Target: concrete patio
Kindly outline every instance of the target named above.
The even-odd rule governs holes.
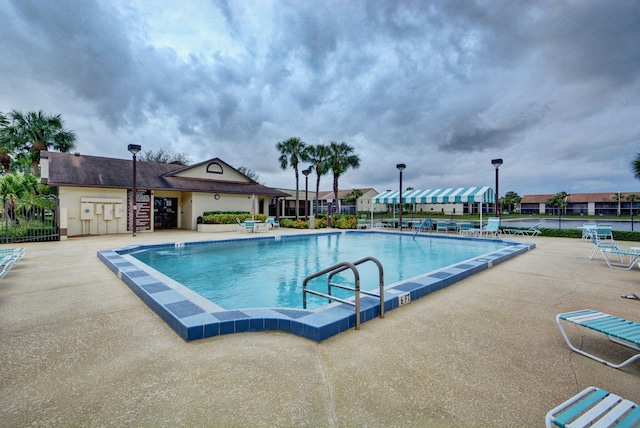
[[[442,426],[448,427],[543,426],[545,412],[591,384],[640,403],[640,362],[619,371],[569,351],[555,323],[555,314],[589,307],[640,322],[640,301],[621,299],[621,294],[640,293],[640,272],[609,269],[600,254],[588,261],[591,244],[574,239],[516,238],[537,243],[534,250],[367,323],[320,343],[277,332],[249,333],[222,336],[185,343],[95,256],[97,251],[139,243],[184,241],[226,238],[234,233],[209,234],[181,231],[169,231],[150,234],[83,237],[60,242],[24,244],[26,255],[0,282],[0,426],[285,426],[335,427]],[[585,329],[568,327],[568,332],[585,348],[618,362],[633,352]],[[301,233],[284,230],[272,233]],[[624,248],[638,243],[621,243]]]

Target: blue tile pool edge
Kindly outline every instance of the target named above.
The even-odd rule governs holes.
[[[254,240],[294,238],[290,236],[268,236],[253,238],[239,238],[218,240],[129,246],[121,249],[98,251],[97,257],[185,341],[189,341],[226,334],[266,331],[282,331],[320,342],[355,326],[355,312],[352,306],[341,303],[335,303],[312,310],[280,308],[264,308],[233,310],[206,310],[195,301],[174,290],[127,260],[123,255],[150,248],[216,244],[248,239]],[[386,286],[384,302],[385,312],[398,308],[402,302],[414,301],[535,248],[535,244],[506,241],[499,241],[507,244],[503,248],[423,275]],[[361,295],[360,323],[364,323],[379,316],[380,308],[379,298]],[[483,238],[428,235],[428,238],[475,240],[487,240]],[[349,231],[347,233],[393,233],[395,232]],[[338,234],[343,232],[325,232]]]

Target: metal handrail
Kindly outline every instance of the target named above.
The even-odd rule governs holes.
[[[352,263],[346,262],[342,262],[306,277],[303,283],[303,308],[306,309],[306,297],[307,293],[316,295],[330,299],[336,300],[349,305],[355,305],[356,316],[355,325],[355,329],[359,331],[360,323],[360,279],[358,270]],[[315,291],[316,290],[307,289],[307,283],[311,280],[330,272],[338,268],[343,268],[342,270],[350,269],[354,272],[355,286],[355,303],[341,299],[333,297],[329,295]]]
[[[309,276],[304,279],[303,286],[303,308],[306,309],[307,305],[307,293],[313,294],[322,297],[327,298],[329,302],[336,301],[350,305],[355,306],[356,316],[356,322],[355,329],[359,331],[360,325],[360,294],[363,293],[367,295],[376,296],[376,294],[372,292],[360,289],[360,277],[359,272],[356,266],[367,261],[372,261],[378,266],[379,274],[380,317],[384,319],[384,278],[383,267],[379,260],[373,257],[366,257],[353,263],[347,262],[341,262]],[[354,274],[355,287],[350,287],[342,284],[332,283],[331,280],[333,276],[350,268]],[[329,273],[328,282],[328,292],[327,294],[307,288],[307,285],[310,280]],[[355,292],[355,303],[351,301],[336,297],[331,294],[331,287],[333,286]]]
[[[372,261],[377,265],[379,272],[379,287],[380,309],[380,317],[384,319],[384,278],[383,267],[380,261],[373,257],[365,257],[353,263],[353,265],[358,265],[363,263],[367,261]],[[352,288],[344,285],[331,282],[331,278],[335,275],[347,269],[346,267],[342,267],[335,270],[329,275],[328,280],[328,294],[331,295],[331,287],[334,286],[347,290],[356,291]],[[360,293],[376,297],[375,293],[365,290],[360,290]]]

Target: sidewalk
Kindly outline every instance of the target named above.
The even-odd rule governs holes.
[[[147,242],[167,242],[226,238],[235,234],[202,234],[180,230],[144,234],[74,238],[58,243],[25,243],[26,255],[0,282],[0,426],[310,426],[315,427],[350,426],[447,426],[470,427],[505,426],[543,426],[545,412],[591,384],[640,403],[640,364],[634,363],[619,371],[569,351],[555,323],[555,314],[590,307],[640,322],[640,301],[621,299],[620,294],[640,293],[640,272],[609,269],[599,253],[589,262],[590,244],[575,239],[513,238],[537,243],[534,250],[367,323],[318,344],[296,336],[275,332],[228,335],[185,343],[96,258],[96,251]],[[613,360],[623,360],[631,351],[586,332],[593,351],[602,352]],[[568,329],[578,337],[585,331]]]

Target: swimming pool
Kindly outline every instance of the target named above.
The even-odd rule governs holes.
[[[200,293],[186,287],[178,281],[151,269],[131,255],[157,254],[151,257],[177,256],[181,264],[186,264],[190,253],[201,252],[200,248],[216,246],[225,250],[220,254],[227,254],[230,247],[239,245],[245,260],[260,262],[256,256],[249,255],[245,246],[248,242],[280,246],[303,242],[299,235],[279,235],[223,240],[134,246],[98,252],[98,257],[150,307],[186,341],[232,333],[251,331],[278,330],[321,341],[356,325],[354,307],[338,302],[310,309],[282,306],[278,303],[269,307],[252,307],[245,304],[224,307],[203,297]],[[293,263],[277,258],[275,267],[268,268],[271,272],[301,275],[305,276],[327,266],[315,259],[326,253],[333,255],[335,251],[326,246],[329,242],[340,243],[338,246],[363,248],[369,256],[375,248],[383,254],[395,254],[397,259],[385,266],[385,283],[384,308],[385,312],[422,297],[533,248],[534,244],[495,240],[428,235],[415,237],[419,244],[402,245],[402,241],[411,240],[411,235],[405,233],[362,231],[346,231],[305,235],[320,251],[314,252],[301,262]],[[491,245],[445,267],[425,267],[417,276],[415,271],[406,268],[406,261],[422,257],[423,262],[429,257],[406,253],[408,247],[423,253],[427,247],[445,248],[451,244],[463,247],[483,248],[475,244]],[[365,322],[378,316],[380,312],[380,298],[365,296],[361,298],[360,321]],[[300,277],[293,275],[282,281],[286,293],[295,297],[295,286]],[[349,235],[361,236],[369,245],[349,244]],[[264,245],[257,245],[258,253],[269,254]],[[373,287],[365,285],[366,269],[362,264],[363,278],[363,289]],[[434,254],[439,256],[449,251],[437,248]],[[165,259],[161,265],[176,264]],[[205,277],[210,271],[198,272]],[[385,236],[384,244],[377,240]],[[224,276],[235,277],[231,272]],[[309,242],[301,244],[308,248]]]
[[[405,234],[369,233],[332,234],[300,235],[278,240],[243,240],[231,242],[216,242],[205,245],[150,249],[133,252],[131,256],[190,289],[224,309],[267,308],[303,308],[303,282],[307,276],[343,261],[352,262],[367,257],[376,257],[384,268],[384,281],[388,285],[504,248],[504,243],[493,240],[477,240],[435,239],[422,236],[415,240]],[[368,263],[358,267],[362,290],[372,290],[378,288],[378,270],[376,264]],[[326,299],[310,294],[307,298],[307,308],[312,309],[328,304]],[[318,291],[326,291],[326,277],[320,277],[309,284]],[[336,276],[336,281],[346,284],[353,281],[352,271]],[[345,298],[354,294],[337,288],[334,295]]]

